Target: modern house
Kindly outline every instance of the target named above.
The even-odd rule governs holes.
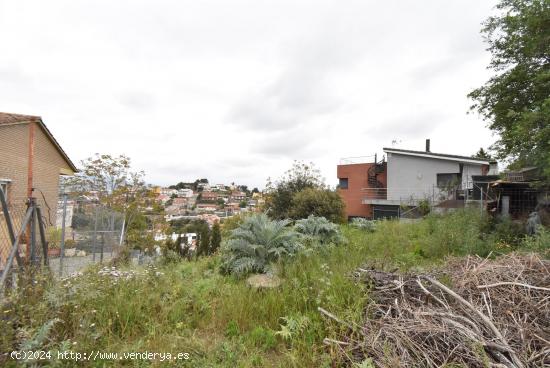
[[[433,206],[453,207],[463,206],[466,200],[471,197],[474,189],[473,176],[481,176],[496,172],[496,163],[484,159],[462,156],[430,152],[429,140],[426,140],[426,151],[418,151],[390,148],[383,149],[388,158],[377,161],[376,156],[373,162],[347,162],[342,160],[336,171],[339,179],[339,192],[346,204],[347,218],[358,217],[374,218],[397,217],[403,209],[414,208],[423,202]]]

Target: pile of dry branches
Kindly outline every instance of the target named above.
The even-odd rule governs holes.
[[[337,340],[325,339],[327,344],[337,345],[350,361],[361,361],[368,358],[377,367],[430,367],[453,366],[480,367],[539,367],[550,366],[550,262],[535,255],[510,254],[494,260],[471,257],[459,259],[451,259],[441,273],[429,275],[423,274],[402,275],[360,268],[357,273],[371,285],[372,302],[367,308],[364,326],[349,326],[349,335]],[[327,317],[337,318],[321,310]]]

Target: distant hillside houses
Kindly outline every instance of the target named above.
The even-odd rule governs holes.
[[[209,184],[206,179],[201,179],[191,183],[181,183],[167,187],[155,187],[154,191],[156,195],[157,202],[164,206],[166,218],[170,221],[177,218],[192,216],[206,216],[229,217],[242,212],[251,211],[260,211],[264,202],[262,194],[255,189],[253,194],[246,185],[236,185],[232,183],[228,185],[222,183],[214,184]]]

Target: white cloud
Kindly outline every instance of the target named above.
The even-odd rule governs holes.
[[[316,162],[329,182],[335,183],[335,166],[340,156],[371,155],[398,138],[404,147],[421,149],[427,134],[432,140],[432,150],[468,155],[495,140],[476,115],[466,115],[469,104],[465,94],[488,79],[488,55],[479,32],[481,22],[492,13],[493,2],[445,2],[430,0],[414,3],[403,0],[397,2],[316,0],[298,1],[236,0],[174,1],[37,1],[0,0],[0,41],[4,50],[0,55],[0,111],[40,115],[75,162],[99,152],[124,153],[132,157],[136,168],[145,169],[151,182],[166,184],[208,176],[214,182],[233,181],[261,187],[268,176],[279,176],[296,158]]]

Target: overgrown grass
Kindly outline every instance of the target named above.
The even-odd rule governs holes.
[[[243,280],[219,274],[220,259],[217,255],[190,262],[168,263],[157,268],[128,267],[126,271],[136,273],[131,278],[99,275],[99,268],[92,268],[82,276],[62,282],[45,280],[33,286],[28,283],[9,296],[9,302],[2,307],[0,325],[0,349],[7,353],[23,342],[38,340],[37,334],[44,325],[51,323],[49,334],[35,343],[42,348],[54,350],[129,352],[189,352],[190,360],[178,362],[179,366],[208,367],[326,367],[338,365],[336,353],[322,343],[324,337],[337,335],[342,326],[321,316],[317,308],[321,307],[345,320],[360,323],[369,292],[350,276],[358,266],[368,263],[384,268],[398,267],[403,270],[437,265],[448,253],[458,255],[472,253],[483,255],[511,250],[524,242],[520,237],[511,235],[486,219],[481,219],[473,212],[460,212],[447,216],[431,216],[417,223],[379,222],[374,233],[347,226],[341,226],[348,243],[314,252],[301,253],[278,265],[278,272],[284,283],[277,289],[257,290],[250,288]],[[143,365],[166,365],[166,362],[110,361],[64,362],[56,362],[66,366]],[[529,241],[532,248],[542,251],[550,246],[547,234]],[[0,365],[16,365],[3,355]],[[508,240],[517,238],[517,244]]]

